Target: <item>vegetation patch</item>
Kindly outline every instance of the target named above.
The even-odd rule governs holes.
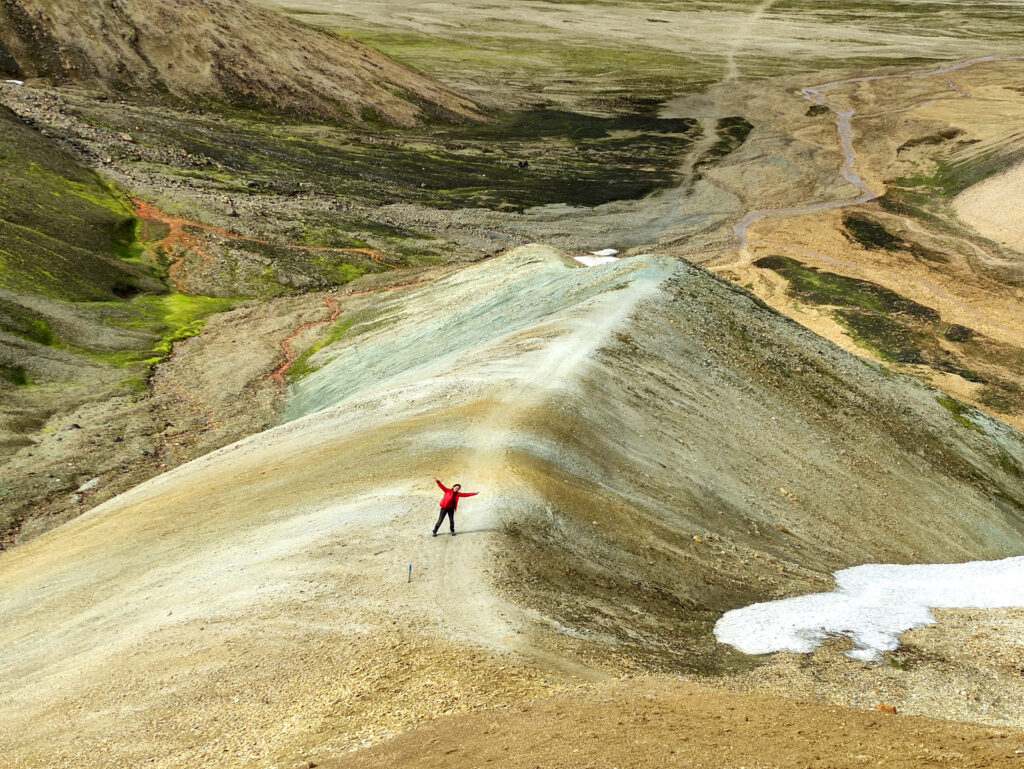
[[[47,321],[31,311],[18,304],[0,298],[0,330],[42,345],[50,346],[54,344],[56,340],[55,334]]]
[[[886,192],[879,201],[883,209],[890,212],[917,218],[939,229],[956,234],[976,236],[958,218],[952,208],[951,199],[964,190],[1021,161],[1024,153],[1017,142],[1006,140],[1000,145],[986,145],[986,151],[978,152],[961,139],[959,143],[952,146],[958,150],[928,161],[919,172],[891,179],[885,181]],[[919,145],[937,145],[958,139],[960,135],[954,128],[924,137],[920,137],[904,144],[902,149]],[[1001,250],[998,244],[990,243],[989,248]]]
[[[1001,452],[998,457],[999,464],[1002,470],[1008,474],[1018,478],[1022,477],[1022,470],[1016,463],[1011,456],[1004,452]]]
[[[25,367],[0,364],[0,379],[9,383],[15,386],[27,386],[31,384],[29,375]]]
[[[912,216],[949,232],[965,233],[966,229],[953,212],[950,203],[951,199],[964,190],[1019,162],[1024,156],[1019,144],[1009,141],[1002,145],[978,154],[963,156],[952,155],[934,159],[921,172],[885,181],[886,192],[879,202],[885,210],[898,214]],[[959,134],[947,131],[908,142],[903,148],[918,143],[938,143],[956,138]]]
[[[1012,380],[992,373],[1003,370],[1024,371],[1024,351],[995,341],[963,326],[943,322],[938,312],[874,283],[820,270],[788,257],[774,255],[755,260],[755,266],[774,271],[787,280],[787,295],[805,304],[826,309],[858,345],[885,362],[927,366],[938,372],[957,375],[967,381],[986,385],[978,394],[979,401],[1001,413],[1018,413],[1024,410],[1024,396]],[[863,237],[871,237],[873,242],[889,242],[885,234],[865,228],[857,231]]]
[[[953,197],[968,188],[1005,169],[1013,160],[997,153],[988,153],[966,160],[935,159],[932,171],[892,180],[893,185],[901,187],[921,189],[946,197]]]
[[[971,416],[978,414],[977,410],[965,403],[947,395],[936,396],[936,401],[950,412],[954,420],[963,426],[980,433],[985,433],[982,429]]]
[[[905,324],[879,313],[842,309],[834,310],[833,317],[841,323],[858,345],[872,352],[884,361],[911,364],[922,364],[926,362],[921,349],[917,344],[917,335]]]
[[[755,266],[775,271],[789,281],[789,294],[812,304],[855,308],[888,314],[898,313],[929,321],[937,321],[940,315],[933,309],[917,303],[874,283],[829,272],[824,272],[788,257],[774,255],[756,260]]]
[[[118,325],[147,331],[152,337],[154,343],[148,349],[130,350],[93,354],[107,362],[122,366],[143,362],[150,365],[154,365],[171,353],[174,343],[196,335],[200,332],[209,315],[230,309],[237,300],[226,298],[198,296],[179,293],[140,296],[131,302],[128,309],[129,317],[110,321]]]
[[[167,112],[136,106],[131,112],[92,102],[82,104],[83,117],[118,132],[132,132],[138,152],[154,170],[171,176],[208,170],[210,183],[234,194],[243,185],[251,194],[328,195],[380,205],[401,200],[442,208],[474,207],[518,211],[533,206],[557,203],[586,206],[639,197],[678,182],[677,170],[701,129],[693,119],[662,119],[645,113],[605,117],[552,109],[493,114],[489,123],[433,127],[429,130],[367,129],[293,124],[253,117]],[[733,144],[745,129],[739,124],[726,127]]]
[[[843,224],[846,238],[868,250],[903,251],[928,261],[944,263],[949,259],[943,254],[927,248],[917,243],[909,242],[897,235],[888,231],[884,225],[877,221],[860,214],[852,213],[846,213],[843,217]]]
[[[971,329],[958,324],[950,324],[943,335],[948,340],[954,342],[969,342],[974,338],[975,332]]]
[[[935,133],[913,138],[905,142],[897,149],[897,153],[920,146],[933,146],[940,145],[953,140],[963,135],[964,131],[954,128],[946,128]]]
[[[731,116],[718,119],[715,126],[717,141],[694,163],[694,169],[717,162],[740,147],[746,140],[754,126],[742,116]]]
[[[353,315],[334,322],[321,338],[303,352],[292,364],[287,371],[287,375],[290,382],[295,382],[316,371],[319,367],[311,364],[310,360],[313,355],[322,349],[342,339],[352,327],[356,321],[357,316]]]
[[[977,396],[978,402],[987,408],[997,412],[1006,413],[1013,413],[1019,409],[1020,404],[1024,401],[1020,387],[1013,382],[1000,379],[996,379],[987,386],[981,389]]]
[[[843,224],[848,239],[869,250],[894,250],[904,248],[905,243],[902,239],[888,231],[882,224],[858,214],[846,213],[843,217]]]
[[[168,293],[156,256],[144,246],[142,240],[157,241],[170,232],[164,224],[138,221],[129,200],[94,173],[4,108],[0,108],[0,290],[0,332],[68,353],[90,363],[82,369],[94,370],[97,362],[120,367],[132,367],[122,385],[136,389],[143,386],[150,367],[170,353],[174,342],[198,333],[209,314],[229,308],[234,300]],[[52,369],[40,361],[51,354],[40,355],[29,344],[5,343],[9,364],[0,365],[0,381],[20,388],[61,375],[51,371],[74,372],[73,364]],[[39,402],[63,397],[55,391]],[[95,381],[85,372],[79,382]]]
[[[154,282],[152,273],[140,260],[141,252],[136,246],[136,220],[124,199],[111,189],[95,174],[26,125],[5,108],[0,108],[0,251],[0,287],[71,301],[103,300],[129,295]]]

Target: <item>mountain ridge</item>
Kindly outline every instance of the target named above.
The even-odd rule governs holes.
[[[470,703],[518,701],[584,670],[594,679],[626,672],[721,672],[747,669],[756,661],[716,643],[710,629],[722,611],[752,601],[828,589],[833,569],[859,561],[939,561],[998,557],[1021,549],[1024,481],[1002,464],[1024,462],[1024,441],[1015,429],[972,411],[961,421],[924,385],[854,357],[765,307],[744,290],[668,256],[639,256],[585,270],[550,248],[530,245],[380,299],[357,317],[339,317],[340,338],[311,357],[303,416],[181,465],[6,553],[0,561],[0,639],[7,651],[0,686],[18,719],[2,749],[44,766],[91,765],[111,759],[98,735],[110,736],[121,763],[136,763],[158,747],[166,766],[220,739],[228,761],[259,761],[321,749],[338,756],[367,738],[366,725],[388,734]],[[455,537],[429,535],[437,508],[433,474],[481,493],[459,506]],[[66,735],[54,718],[73,703],[103,715]],[[351,384],[320,389],[341,373],[351,374]],[[112,654],[132,658],[132,666],[109,665]]]

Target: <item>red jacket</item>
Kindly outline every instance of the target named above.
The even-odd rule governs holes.
[[[454,492],[453,489],[446,487],[438,480],[436,480],[437,485],[445,492],[440,503],[440,508],[447,508],[456,509],[458,504],[459,499],[476,495],[478,492],[465,493],[463,492]]]

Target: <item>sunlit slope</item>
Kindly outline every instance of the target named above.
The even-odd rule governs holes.
[[[126,4],[82,2],[72,0],[12,0],[0,8],[0,78],[46,79],[57,84],[72,84],[124,95],[197,100],[348,122],[378,121],[411,126],[428,116],[450,119],[479,118],[473,104],[440,84],[358,42],[290,21],[245,2],[218,0],[137,0]]]
[[[158,757],[157,765],[188,765],[216,738],[225,752],[202,757],[208,766],[266,759],[325,744],[339,750],[358,741],[361,718],[387,719],[391,729],[441,711],[457,700],[502,702],[510,676],[470,648],[518,652],[547,664],[607,663],[717,669],[737,659],[715,645],[709,627],[723,609],[770,595],[820,589],[829,570],[861,561],[966,559],[1018,553],[1024,545],[1021,436],[1004,425],[938,402],[933,391],[840,351],[702,270],[662,257],[638,257],[584,270],[551,249],[531,245],[398,296],[383,295],[377,310],[332,331],[338,340],[305,362],[310,373],[296,387],[291,422],[169,472],[0,557],[0,706],[6,714],[0,749],[30,766],[88,766]],[[430,538],[436,504],[435,474],[482,493],[462,503],[456,518],[462,536]],[[440,704],[428,680],[451,680]],[[80,707],[95,714],[86,722],[68,717]]]

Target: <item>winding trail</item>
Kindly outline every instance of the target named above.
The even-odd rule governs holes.
[[[778,0],[763,0],[745,19],[738,32],[733,38],[726,55],[726,69],[727,73],[724,82],[732,82],[738,80],[740,75],[737,60],[737,55],[745,46],[750,37],[754,27]]]
[[[567,321],[561,319],[545,329],[546,343],[515,366],[515,384],[501,389],[501,398],[483,419],[473,425],[467,437],[469,456],[459,479],[470,490],[484,492],[466,504],[472,507],[472,529],[464,533],[487,535],[502,531],[503,508],[523,504],[516,497],[542,503],[516,476],[514,460],[509,456],[513,433],[528,430],[522,426],[533,408],[542,404],[558,391],[572,386],[588,360],[623,325],[643,301],[657,292],[668,271],[664,266],[650,263],[637,266],[626,287],[605,294],[588,304],[585,311]],[[462,627],[471,628],[476,640],[503,651],[521,654],[539,663],[592,680],[605,677],[591,668],[538,649],[522,631],[521,609],[497,594],[481,577],[490,565],[486,540],[482,543],[475,537],[444,536],[436,567],[438,586],[433,592],[444,615],[457,618]],[[500,497],[488,492],[500,488],[504,491]]]
[[[689,150],[685,163],[678,171],[681,183],[651,195],[645,199],[653,207],[664,206],[664,212],[652,219],[634,227],[629,232],[608,240],[623,249],[658,241],[660,235],[692,219],[693,212],[685,209],[692,195],[694,184],[699,178],[697,166],[720,139],[716,125],[721,114],[714,114],[700,116],[701,137]],[[746,45],[757,23],[780,0],[762,0],[737,27],[736,33],[731,39],[725,55],[725,76],[717,85],[738,81],[740,74],[736,57]],[[710,252],[702,251],[696,253],[711,253],[728,249],[722,248]]]

